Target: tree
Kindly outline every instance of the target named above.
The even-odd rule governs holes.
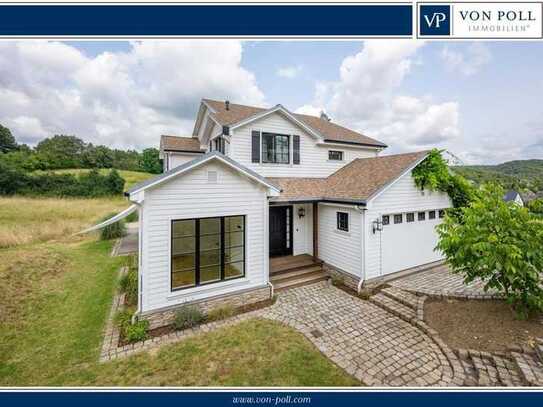
[[[16,141],[11,132],[8,128],[3,126],[0,123],[0,153],[5,153],[17,150],[17,145]]]
[[[527,206],[530,211],[531,212],[537,215],[543,216],[543,198],[538,198],[528,202]]]
[[[543,310],[543,289],[540,284],[543,265],[543,221],[532,214],[525,208],[503,201],[504,190],[496,184],[485,184],[473,202],[467,207],[460,209],[461,213],[459,217],[446,216],[444,222],[436,228],[440,238],[437,248],[443,252],[449,265],[454,273],[462,274],[466,284],[478,278],[484,282],[484,290],[494,289],[503,294],[507,300],[513,307],[519,317],[525,317],[532,311]]]
[[[82,157],[84,150],[85,152],[86,145],[82,140],[74,136],[62,135],[56,135],[52,137],[44,139],[37,145],[35,149],[39,156],[47,165],[51,169],[74,168],[80,168],[82,164]]]
[[[155,148],[148,148],[142,151],[139,165],[140,165],[141,170],[147,172],[157,174],[162,172],[162,164],[159,158],[159,151]]]

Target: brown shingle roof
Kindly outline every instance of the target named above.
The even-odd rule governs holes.
[[[337,142],[350,143],[380,147],[386,147],[385,144],[369,137],[329,121],[313,116],[293,113],[295,117],[322,135],[326,141]],[[238,122],[269,109],[258,107],[229,103],[229,110],[226,110],[224,101],[218,101],[207,99],[202,99],[216,112],[212,115],[223,125],[232,125]]]
[[[166,151],[172,151],[195,152],[206,152],[200,148],[200,143],[197,138],[187,137],[182,137],[166,135],[162,135],[160,144],[161,150]]]
[[[281,187],[283,191],[279,197],[273,200],[280,201],[311,200],[320,199],[331,200],[366,201],[388,184],[398,178],[403,172],[420,161],[427,155],[429,151],[420,151],[420,152],[392,155],[370,158],[356,159],[326,178],[268,178],[271,182]]]

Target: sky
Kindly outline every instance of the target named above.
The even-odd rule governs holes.
[[[0,42],[0,124],[9,127],[18,141],[34,145],[42,139],[55,134],[73,134],[88,142],[119,148],[135,148],[158,147],[160,134],[191,136],[200,98],[211,98],[261,106],[281,104],[291,111],[318,115],[322,110],[336,123],[352,128],[389,145],[385,153],[398,153],[435,147],[446,149],[468,164],[492,164],[517,159],[543,158],[543,42],[416,42],[412,40],[313,41],[170,40],[130,42],[45,42]]]

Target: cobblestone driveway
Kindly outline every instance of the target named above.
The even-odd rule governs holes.
[[[280,321],[297,329],[309,338],[322,352],[339,366],[368,385],[414,386],[451,385],[452,370],[446,357],[437,345],[423,332],[410,324],[372,304],[354,297],[323,282],[315,284],[291,289],[281,293],[275,305],[261,313],[260,316]]]
[[[412,292],[425,295],[442,296],[461,298],[493,298],[497,296],[493,293],[484,291],[482,282],[477,280],[469,284],[465,284],[461,275],[451,273],[447,265],[441,265],[429,269],[411,274],[388,282],[389,285]]]

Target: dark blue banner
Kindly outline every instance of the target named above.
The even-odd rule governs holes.
[[[113,5],[100,5],[10,5],[0,6],[0,36],[130,36],[134,37],[161,36],[197,36],[201,37],[220,36],[305,36],[339,36],[346,37],[369,36],[412,36],[412,5],[406,5],[272,5]]]
[[[543,392],[432,392],[428,391],[406,392],[296,392],[244,392],[240,391],[212,392],[168,392],[161,392],[58,392],[6,393],[0,394],[0,403],[5,406],[21,405],[67,407],[99,407],[113,406],[148,407],[152,405],[187,406],[238,406],[251,405],[274,406],[289,405],[323,407],[328,406],[362,406],[396,407],[400,406],[435,407],[460,406],[464,407],[488,405],[495,407],[509,407],[513,405],[523,405],[538,406],[543,402]]]

